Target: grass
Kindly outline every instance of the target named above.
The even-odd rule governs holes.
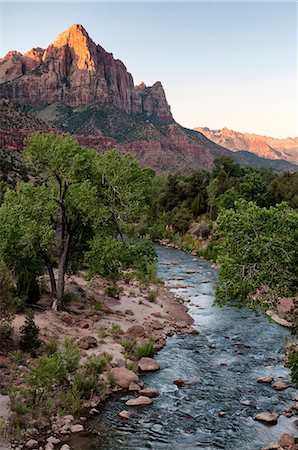
[[[136,348],[136,355],[138,359],[142,358],[143,357],[151,357],[154,355],[155,351],[154,341],[151,337],[141,342]]]
[[[148,292],[147,298],[150,303],[152,303],[156,301],[158,297],[159,292],[158,291],[157,289],[153,289]]]
[[[110,330],[111,334],[114,338],[117,338],[123,335],[124,333],[124,332],[121,327],[120,325],[113,323]]]

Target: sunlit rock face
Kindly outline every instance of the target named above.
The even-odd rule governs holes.
[[[15,51],[9,52],[0,62],[0,95],[20,104],[35,106],[41,104],[51,104],[58,101],[70,106],[77,106],[89,104],[94,102],[111,103],[129,114],[140,114],[148,117],[155,116],[165,122],[174,121],[162,86],[160,82],[155,83],[152,87],[148,87],[143,83],[135,88],[132,76],[120,60],[114,59],[113,54],[106,52],[101,46],[94,43],[82,25],[77,24],[62,33],[44,50],[40,48],[33,49],[23,55]]]

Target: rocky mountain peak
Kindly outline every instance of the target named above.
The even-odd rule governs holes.
[[[155,116],[164,122],[172,122],[173,118],[162,86],[160,82],[155,83],[152,87],[148,87],[143,83],[135,88],[132,76],[120,60],[114,59],[113,55],[94,43],[83,26],[79,24],[74,24],[61,34],[44,50],[40,48],[32,49],[24,55],[14,52],[0,61],[0,97],[7,98],[21,105],[33,106],[60,102],[73,107],[95,103],[110,103],[129,114],[141,114],[147,117]]]

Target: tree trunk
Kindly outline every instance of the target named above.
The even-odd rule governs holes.
[[[67,268],[69,256],[70,244],[70,235],[68,234],[65,241],[61,256],[58,267],[58,283],[57,290],[56,301],[55,305],[53,304],[54,309],[61,309],[63,306],[64,295],[65,281],[65,275]]]
[[[51,286],[51,291],[53,299],[57,298],[57,289],[56,282],[52,265],[49,262],[47,265]]]

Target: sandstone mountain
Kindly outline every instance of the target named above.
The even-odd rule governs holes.
[[[112,54],[107,52],[100,46],[95,44],[81,25],[74,25],[62,33],[44,50],[40,48],[33,49],[23,55],[15,51],[9,52],[0,62],[0,95],[22,105],[31,105],[31,106],[61,102],[69,106],[79,106],[96,102],[113,104],[121,110],[131,114],[143,114],[149,117],[154,115],[164,122],[171,122],[173,119],[161,82],[156,82],[152,87],[148,87],[143,83],[135,88],[131,75],[121,61],[114,58]]]
[[[212,141],[234,152],[237,151],[244,151],[253,153],[264,158],[289,161],[298,165],[298,137],[294,138],[279,139],[255,134],[246,133],[242,133],[224,128],[220,130],[211,130],[208,128],[196,128],[194,129],[202,133]]]
[[[251,160],[251,154],[233,152],[212,141],[202,133],[182,127],[173,119],[163,88],[159,81],[149,88],[143,83],[136,87],[131,75],[121,61],[116,59],[100,46],[95,44],[81,25],[74,25],[59,35],[46,49],[34,48],[23,55],[16,51],[9,52],[0,62],[0,96],[2,100],[0,126],[0,151],[19,151],[23,148],[26,137],[34,131],[56,130],[72,133],[84,145],[103,151],[108,148],[116,148],[120,151],[133,153],[143,165],[159,170],[185,174],[198,167],[212,168],[214,157],[223,156],[232,156],[247,165],[271,166],[277,170],[295,170],[295,165],[279,160],[273,161],[265,160],[256,156]]]

